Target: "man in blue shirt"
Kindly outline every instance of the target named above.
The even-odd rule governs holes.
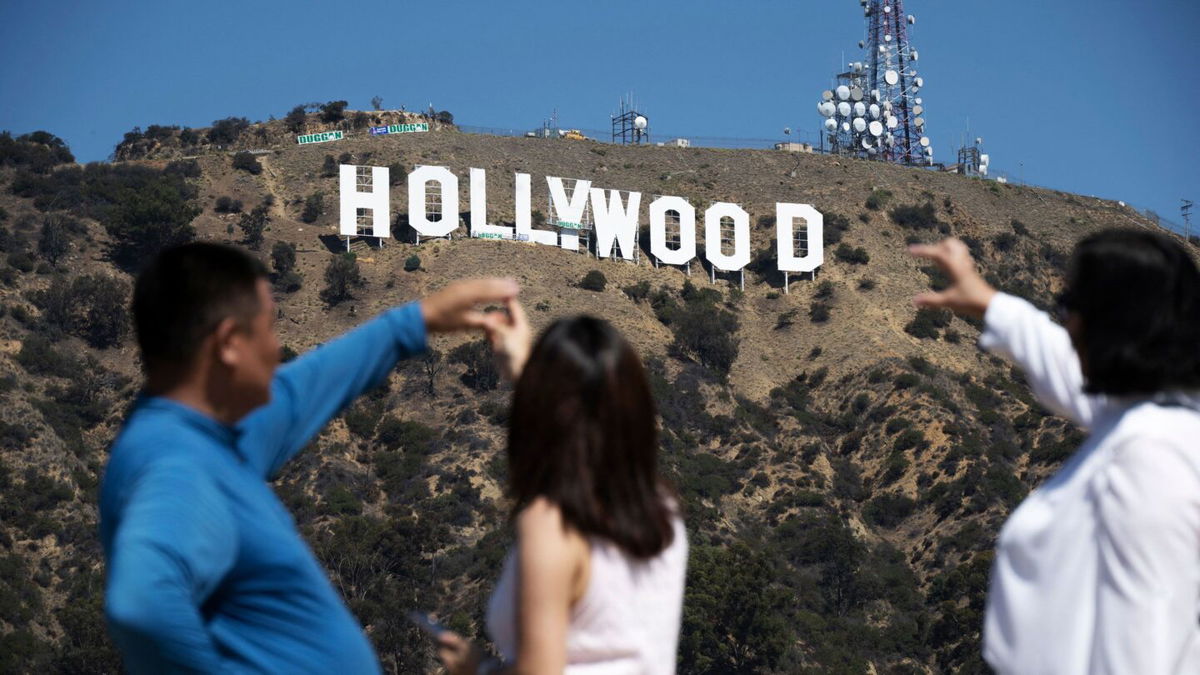
[[[460,281],[420,301],[396,308],[279,368],[280,346],[272,326],[276,312],[264,269],[258,261],[233,247],[195,242],[162,252],[139,277],[134,290],[133,313],[147,379],[145,388],[111,450],[100,496],[101,537],[107,561],[105,610],[111,634],[131,672],[301,672],[378,673],[380,668],[372,647],[295,528],[295,523],[267,483],[323,426],[363,392],[383,381],[398,360],[426,349],[426,333],[483,327],[490,319],[475,307],[515,297],[516,283],[504,280]]]

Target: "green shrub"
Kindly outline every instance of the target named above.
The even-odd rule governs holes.
[[[1017,237],[1014,233],[1004,232],[993,237],[992,244],[996,251],[1003,252],[1011,251],[1017,242]]]
[[[332,256],[327,265],[324,275],[326,286],[319,293],[320,299],[330,306],[334,306],[346,300],[352,299],[354,289],[365,285],[354,253],[348,252]]]
[[[403,267],[406,272],[412,272],[421,268],[421,261],[418,255],[414,254],[406,258]]]
[[[298,105],[291,109],[284,119],[285,126],[291,133],[298,134],[302,133],[305,128],[307,118],[306,111],[306,106],[302,105]]]
[[[650,293],[651,287],[649,281],[644,280],[635,284],[627,286],[622,289],[625,294],[631,299],[635,301],[641,301],[647,299]]]
[[[241,200],[236,200],[228,196],[221,196],[216,199],[214,207],[214,211],[218,213],[240,213],[243,208],[243,204]]]
[[[883,493],[869,500],[863,508],[864,518],[871,524],[889,529],[897,526],[914,511],[916,504],[914,500],[906,496],[894,493]]]
[[[263,204],[244,214],[240,217],[238,225],[242,231],[246,245],[257,251],[263,242],[265,232],[270,220],[268,205]]]
[[[1021,236],[1027,236],[1029,233],[1028,227],[1023,223],[1016,219],[1012,219],[1011,226],[1015,234]]]
[[[838,260],[852,264],[867,264],[870,260],[869,254],[864,247],[852,247],[842,242],[835,251],[835,256]]]
[[[344,119],[344,111],[348,105],[348,101],[340,100],[338,101],[330,101],[320,106],[321,121],[326,124],[330,124],[338,122]]]
[[[233,156],[232,163],[232,167],[237,170],[245,171],[253,175],[258,175],[262,173],[263,169],[261,165],[253,154],[245,151],[240,151]]]
[[[883,189],[874,189],[866,200],[864,205],[868,209],[875,211],[882,209],[894,195],[889,190]]]
[[[592,270],[587,272],[580,282],[579,287],[586,290],[601,292],[605,290],[607,282],[605,275],[601,272],[597,270]]]
[[[938,329],[947,327],[950,323],[953,314],[948,310],[944,309],[925,307],[918,310],[913,320],[906,324],[904,330],[911,335],[920,339],[938,339]]]
[[[490,348],[485,341],[475,340],[460,345],[449,353],[448,357],[451,362],[465,365],[466,369],[461,379],[466,386],[478,392],[484,392],[493,390],[498,386],[500,379],[500,374],[497,368]]]
[[[306,223],[314,223],[324,211],[324,206],[323,193],[317,192],[308,196],[305,200],[303,208],[301,212],[301,220]]]
[[[939,226],[934,205],[927,203],[921,206],[904,205],[893,208],[889,213],[892,220],[899,226],[910,229],[935,229]]]
[[[245,118],[231,117],[214,121],[207,135],[207,139],[209,143],[220,146],[225,146],[234,143],[242,133],[249,128],[249,121]]]

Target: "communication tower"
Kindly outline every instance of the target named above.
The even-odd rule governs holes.
[[[617,144],[650,144],[650,135],[648,117],[637,110],[634,104],[632,94],[620,100],[618,113],[611,116],[612,130],[612,143]]]
[[[957,155],[957,165],[958,171],[961,175],[987,177],[990,161],[990,156],[982,151],[982,138],[976,137],[973,145],[964,145],[959,148]]]
[[[1185,199],[1181,199],[1181,206],[1180,210],[1184,223],[1185,232],[1184,234],[1186,239],[1190,241],[1191,237],[1190,230],[1190,220],[1191,210],[1194,204],[1192,200]]]
[[[915,24],[915,15],[904,13],[903,0],[859,0],[867,21],[867,36],[857,44],[863,51],[862,60],[848,62],[845,71],[835,75],[835,88],[824,91],[817,108],[824,120],[823,132],[833,153],[870,158],[910,165],[928,165],[933,163],[933,150],[925,129],[923,100],[917,94],[925,84],[915,68],[920,54],[910,45],[908,37],[909,27]]]

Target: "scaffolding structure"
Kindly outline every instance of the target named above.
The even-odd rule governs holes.
[[[734,219],[728,216],[722,216],[719,223],[720,243],[720,248],[719,253],[724,254],[727,247],[736,247],[736,225]],[[715,284],[717,272],[716,266],[710,262],[710,282]],[[739,277],[739,288],[744,291],[744,267],[736,272]],[[729,272],[723,272],[723,274],[729,274]]]
[[[345,237],[346,251],[350,253],[352,246],[352,239],[368,237],[376,239],[379,248],[383,248],[383,237],[374,237],[374,209],[359,207],[355,209],[356,223],[356,232],[354,238],[348,235]],[[373,166],[355,166],[355,191],[369,193],[374,191]]]
[[[443,214],[443,206],[442,183],[435,181],[426,184],[425,191],[425,214],[427,219],[432,222],[441,221],[447,214]],[[414,227],[414,244],[420,244],[421,236]],[[453,238],[451,234],[447,234],[445,238],[449,240]],[[422,165],[418,165],[413,167],[418,169]],[[457,218],[458,214],[450,214]],[[432,238],[441,238],[439,237],[429,237]]]
[[[590,200],[585,201],[585,206],[579,223],[561,219],[552,196],[548,196],[547,223],[554,227],[564,247],[569,247],[571,237],[575,237],[577,242],[582,245],[584,253],[588,255],[593,255],[593,220]],[[580,180],[571,180],[569,186],[564,180],[563,189],[568,202],[573,201]]]
[[[679,212],[673,209],[669,209],[664,212],[664,220],[665,224],[664,233],[664,242],[667,247],[674,250],[680,249],[681,243],[681,216]],[[685,274],[691,278],[691,262],[689,261],[684,266]],[[656,269],[667,263],[664,263],[656,257],[653,257],[653,262]],[[656,200],[662,195],[655,195]]]
[[[792,228],[793,238],[790,243],[792,248],[792,253],[797,257],[803,258],[808,256],[809,251],[808,225],[807,220],[803,220],[802,224],[794,222]],[[784,277],[784,294],[790,294],[790,274],[787,270],[783,271]],[[815,279],[816,271],[807,274],[809,279]],[[806,273],[801,272],[801,279]]]

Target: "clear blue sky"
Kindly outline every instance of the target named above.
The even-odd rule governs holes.
[[[22,133],[42,128],[64,137],[81,161],[104,160],[127,129],[158,123],[201,127],[222,116],[281,117],[296,103],[342,99],[367,110],[372,95],[383,96],[385,107],[449,109],[460,124],[531,129],[557,107],[562,126],[604,130],[621,94],[632,90],[648,113],[657,139],[677,135],[774,138],[787,126],[814,134],[821,121],[814,106],[839,62],[854,58],[865,25],[857,0],[611,0],[604,2],[465,1],[351,3],[243,0],[239,2],[39,2],[0,1],[0,128]],[[1200,1],[1194,0],[907,0],[905,10],[918,16],[911,41],[920,51],[928,129],[940,161],[951,162],[970,122],[971,136],[983,136],[994,169],[1027,182],[1130,202],[1177,221],[1180,197],[1200,200],[1200,130],[1198,126]]]

